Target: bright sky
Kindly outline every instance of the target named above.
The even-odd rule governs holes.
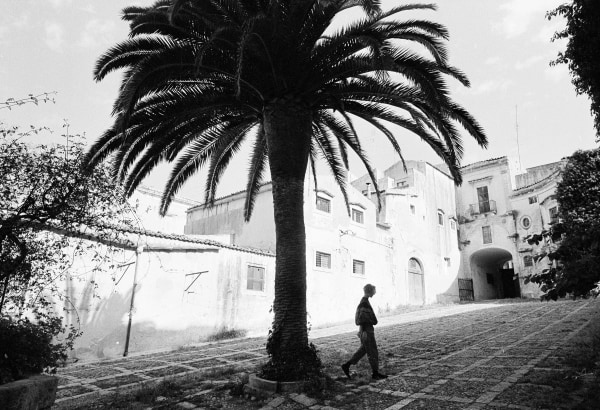
[[[450,63],[464,71],[472,82],[471,88],[465,88],[456,82],[450,82],[452,95],[475,116],[487,132],[490,143],[488,150],[483,150],[465,136],[464,164],[506,155],[511,161],[513,175],[518,169],[520,160],[521,169],[556,161],[578,149],[589,149],[597,146],[587,96],[576,96],[566,66],[550,67],[549,63],[566,44],[550,43],[550,36],[565,23],[557,19],[548,22],[544,14],[565,0],[438,0],[438,11],[423,12],[418,16],[444,24],[450,31]],[[64,118],[69,121],[71,133],[85,133],[90,141],[98,137],[112,122],[110,114],[121,77],[120,73],[109,75],[102,83],[95,83],[91,76],[96,59],[112,45],[126,38],[128,26],[120,18],[120,11],[124,6],[152,4],[149,0],[126,1],[116,0],[1,0],[0,8],[0,101],[56,90],[56,104],[28,105],[9,110],[0,109],[0,122],[11,125],[48,126],[56,131],[53,137],[37,137],[40,143],[60,134]],[[382,170],[397,161],[389,145],[368,129],[361,132],[373,164]],[[430,149],[415,136],[403,132],[398,134],[405,158],[439,162]],[[220,195],[243,189],[246,158],[241,158],[223,178]],[[196,178],[191,180],[182,191],[182,195],[199,199],[204,180]],[[146,184],[158,188],[162,186],[166,173],[150,176]],[[362,168],[353,167],[352,173],[363,174]],[[518,110],[518,150],[517,148],[516,115]],[[399,4],[401,0],[388,0],[387,4]]]

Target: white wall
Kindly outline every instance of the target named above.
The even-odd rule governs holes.
[[[72,270],[74,274],[59,282],[60,288],[65,289],[68,322],[80,327],[84,334],[76,341],[74,355],[82,359],[91,359],[123,355],[135,270],[138,262],[137,278],[129,352],[135,352],[177,347],[202,341],[209,335],[224,329],[244,330],[254,334],[266,335],[271,321],[269,310],[273,297],[274,257],[236,250],[203,246],[170,240],[172,245],[185,246],[188,250],[166,247],[162,243],[159,250],[144,250],[137,259],[135,251],[118,249],[112,251],[101,245],[100,254],[111,253],[110,261],[100,265],[93,261],[92,253],[76,259]],[[246,284],[248,265],[265,267],[266,283],[264,291],[247,291]]]

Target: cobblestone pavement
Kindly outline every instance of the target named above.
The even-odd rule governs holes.
[[[427,314],[408,313],[384,318],[376,329],[382,371],[391,376],[386,380],[371,383],[366,358],[359,366],[352,381],[341,377],[339,366],[359,346],[355,328],[344,326],[311,332],[329,374],[336,377],[332,396],[280,395],[263,402],[223,403],[228,400],[225,393],[217,394],[218,386],[228,381],[210,381],[211,374],[217,376],[220,370],[229,369],[229,373],[252,369],[265,360],[264,339],[243,339],[210,344],[187,350],[159,353],[117,360],[69,366],[59,372],[59,390],[55,407],[62,408],[92,400],[120,389],[137,388],[147,383],[170,377],[182,379],[204,373],[207,379],[197,391],[182,398],[173,408],[257,408],[286,410],[307,408],[314,409],[499,409],[576,408],[582,397],[568,393],[572,375],[564,361],[578,333],[600,317],[600,300],[580,301],[509,303],[457,305],[432,310]],[[410,314],[419,318],[410,323]]]

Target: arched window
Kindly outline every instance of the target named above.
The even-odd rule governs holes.
[[[411,258],[410,260],[409,258],[408,271],[411,273],[422,275],[423,271],[421,265],[417,259],[413,258]]]

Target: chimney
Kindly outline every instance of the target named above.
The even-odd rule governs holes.
[[[367,189],[367,196],[370,200],[371,198],[371,183],[369,182],[366,183]]]

